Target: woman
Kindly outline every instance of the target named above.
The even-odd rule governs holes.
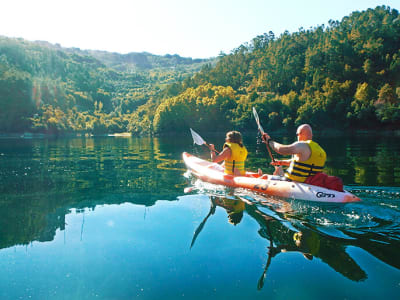
[[[247,151],[246,147],[242,144],[242,136],[240,132],[236,131],[229,131],[226,135],[225,143],[223,147],[223,151],[217,155],[215,153],[215,146],[210,143],[211,159],[214,162],[219,162],[224,161],[224,173],[236,176],[241,175],[245,175],[245,161],[247,157]]]

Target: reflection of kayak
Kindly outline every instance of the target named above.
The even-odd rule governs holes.
[[[248,173],[249,176],[236,176],[225,174],[221,165],[204,160],[185,152],[183,152],[183,159],[187,167],[195,176],[203,181],[231,187],[248,189],[268,195],[303,200],[323,202],[354,202],[362,200],[347,191],[341,192],[320,187],[292,181],[274,180],[269,174],[267,179],[256,178],[258,175],[254,173]]]

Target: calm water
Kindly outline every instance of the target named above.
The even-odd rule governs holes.
[[[198,146],[193,147],[191,138],[106,138],[42,139],[0,139],[0,299],[209,299],[356,299],[397,298],[400,292],[400,138],[318,138],[328,152],[327,172],[342,177],[347,189],[364,199],[361,203],[324,205],[301,201],[268,198],[240,190],[234,191],[203,183],[184,176],[185,170],[180,154],[185,151],[208,157],[208,153]],[[250,153],[248,168],[256,170],[260,165],[264,171],[271,171],[264,146],[250,135],[245,141]],[[220,147],[221,136],[207,139]],[[185,187],[194,187],[190,194],[184,194]],[[293,142],[288,138],[280,138],[286,142]]]

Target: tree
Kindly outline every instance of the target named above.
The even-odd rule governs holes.
[[[376,118],[375,113],[374,100],[376,96],[376,91],[370,86],[366,82],[358,84],[356,92],[354,96],[354,100],[351,102],[351,106],[352,110],[348,114],[349,119],[355,119],[360,124],[365,126],[372,125],[371,123],[375,124]]]
[[[155,132],[172,132],[181,131],[182,128],[188,128],[207,129],[212,124],[214,130],[224,130],[230,127],[230,115],[229,111],[235,107],[236,99],[236,95],[231,87],[214,86],[207,84],[194,89],[190,88],[178,96],[170,98],[160,104],[156,111],[153,123]]]
[[[378,99],[374,104],[376,108],[376,114],[379,120],[386,123],[391,122],[396,122],[400,121],[400,100],[394,89],[388,84],[386,84],[379,90]]]
[[[9,68],[0,74],[0,132],[20,132],[29,126],[30,122],[29,118],[32,114],[35,108],[31,97],[32,87],[31,77],[28,73],[19,71],[13,68]]]

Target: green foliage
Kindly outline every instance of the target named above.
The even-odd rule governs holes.
[[[378,119],[383,122],[387,122],[400,121],[400,97],[389,84],[385,84],[379,91],[378,99],[374,104],[376,108],[377,114]]]
[[[143,105],[151,106],[148,102],[156,96],[161,98],[167,95],[176,95],[181,91],[168,86],[199,70],[205,64],[213,60],[194,60],[190,58],[182,58],[177,55],[160,57],[146,53],[131,53],[126,55],[96,51],[83,51],[79,49],[67,49],[44,42],[29,42],[22,39],[13,39],[0,36],[0,132],[19,132],[30,131],[57,134],[63,134],[71,132],[100,134],[107,133],[122,132],[134,127],[130,116]],[[161,93],[161,88],[165,88],[166,92]],[[148,126],[144,132],[151,131]],[[138,130],[145,129],[139,125]],[[145,117],[150,120],[151,114]]]
[[[5,64],[0,64],[1,75],[0,80],[0,132],[13,132],[14,128],[21,131],[25,128],[29,126],[29,120],[28,119],[34,110],[34,106],[31,97],[32,87],[30,75],[26,72],[17,70]]]
[[[182,129],[191,127],[199,130],[208,129],[212,123],[215,130],[224,130],[230,127],[229,116],[229,112],[235,105],[236,95],[231,87],[214,86],[207,84],[194,89],[190,88],[183,93],[175,97],[169,98],[159,105],[155,114],[153,124],[156,132],[163,132],[178,131]]]
[[[376,92],[371,86],[364,82],[365,83],[359,83],[353,100],[351,103],[351,109],[347,116],[351,121],[355,119],[354,123],[363,124],[364,126],[368,126],[368,124],[376,125],[376,119],[374,103],[374,99],[376,99]]]
[[[269,130],[285,128],[290,129],[302,123],[308,123],[317,128],[333,128],[337,129],[379,127],[389,126],[395,128],[400,125],[399,107],[400,81],[400,17],[398,11],[385,6],[380,6],[361,12],[357,11],[339,21],[330,20],[327,24],[293,33],[285,32],[278,37],[271,32],[256,37],[249,43],[241,45],[228,54],[221,53],[217,59],[195,60],[174,55],[158,56],[147,53],[132,53],[124,55],[99,51],[83,51],[79,49],[66,49],[43,42],[32,43],[19,39],[0,38],[0,132],[27,131],[49,132],[59,134],[70,132],[88,133],[103,133],[129,131],[135,134],[160,133],[180,131],[183,126],[204,130],[224,130],[234,128],[241,130],[256,129],[251,112],[253,106],[258,109],[262,124]]]
[[[329,26],[322,25],[308,30],[301,29],[292,35],[286,32],[277,38],[272,32],[257,37],[249,44],[242,45],[227,55],[221,54],[215,67],[206,66],[191,78],[189,88],[195,88],[210,83],[215,86],[232,87],[240,96],[232,113],[231,123],[239,129],[244,130],[254,127],[250,107],[255,106],[261,111],[262,121],[268,129],[291,128],[302,123],[307,123],[320,128],[325,127],[338,129],[376,127],[388,125],[399,126],[397,90],[400,86],[400,17],[398,11],[385,6],[380,6],[361,12],[355,12],[339,21],[329,21]],[[174,85],[174,91],[185,90],[185,85],[181,82]]]

